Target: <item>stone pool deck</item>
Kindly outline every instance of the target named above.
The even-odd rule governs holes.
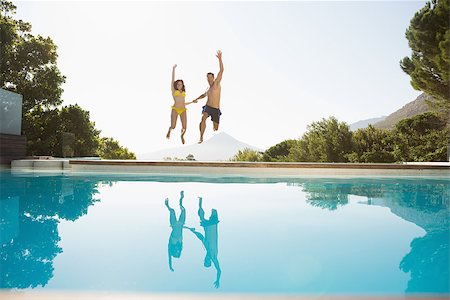
[[[289,163],[267,162],[221,162],[199,161],[158,161],[124,160],[76,159],[64,159],[52,158],[50,159],[33,159],[15,160],[11,162],[11,171],[29,171],[36,172],[43,171],[68,173],[72,172],[142,174],[164,174],[203,175],[254,176],[258,177],[277,176],[302,176],[345,175],[368,176],[435,176],[450,177],[450,163],[446,162],[440,163],[404,163],[400,164],[356,163],[305,163],[301,162]]]
[[[108,292],[100,293],[78,293],[80,292],[68,293],[57,292],[51,293],[39,293],[19,292],[15,291],[10,293],[6,292],[0,292],[0,299],[5,300],[54,300],[58,299],[71,300],[85,299],[100,300],[152,300],[204,300],[208,299],[215,300],[241,299],[246,300],[332,300],[380,300],[384,299],[397,300],[403,299],[420,300],[442,300],[449,298],[446,296],[366,296],[368,295],[350,296],[343,295],[337,296],[316,295],[306,296],[291,296],[261,295],[217,294],[143,294],[124,294]]]

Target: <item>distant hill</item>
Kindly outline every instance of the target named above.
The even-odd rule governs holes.
[[[417,97],[414,101],[408,103],[398,110],[387,116],[384,120],[377,122],[372,125],[376,128],[383,129],[392,129],[396,123],[403,119],[412,117],[416,115],[424,113],[430,111],[426,102],[426,100],[432,100],[432,97],[423,93]]]
[[[380,117],[363,120],[353,123],[349,125],[351,131],[355,131],[355,130],[368,127],[368,125],[372,124],[372,125],[378,122],[383,121],[386,117],[387,116],[382,116]]]
[[[258,151],[262,151],[261,149],[242,142],[227,134],[228,133],[221,132],[200,144],[196,144],[162,150],[153,152],[136,155],[138,160],[162,160],[167,157],[184,159],[191,153],[197,161],[223,161],[228,160],[236,154],[240,150],[247,148]]]

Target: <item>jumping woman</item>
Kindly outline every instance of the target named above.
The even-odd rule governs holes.
[[[171,86],[172,94],[174,101],[174,105],[170,107],[172,108],[171,113],[171,124],[169,128],[166,137],[168,140],[170,137],[171,130],[175,129],[178,117],[179,116],[182,124],[181,135],[181,140],[183,145],[185,143],[184,136],[186,131],[187,121],[186,111],[187,111],[186,105],[193,103],[197,103],[197,100],[192,101],[187,103],[185,101],[186,94],[184,82],[181,79],[175,80],[175,70],[177,66],[176,63],[173,67],[172,74]]]

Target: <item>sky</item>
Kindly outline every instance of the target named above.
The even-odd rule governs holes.
[[[170,140],[164,138],[170,125],[170,107],[173,103],[170,86],[172,66],[177,63],[176,78],[183,79],[186,86],[186,101],[190,101],[207,90],[206,72],[219,72],[219,63],[215,55],[218,49],[223,52],[224,71],[222,80],[220,132],[225,132],[241,141],[262,149],[266,149],[287,139],[299,139],[310,124],[332,116],[349,124],[366,119],[388,115],[415,99],[421,93],[410,86],[410,77],[401,70],[399,62],[403,57],[412,55],[404,34],[413,15],[425,5],[426,1],[291,1],[287,2],[265,1],[186,1],[176,2],[134,1],[12,1],[17,7],[16,18],[32,23],[32,34],[51,37],[58,48],[58,67],[67,80],[63,85],[63,105],[77,104],[90,113],[90,117],[103,137],[111,137],[119,141],[121,145],[138,154],[182,146],[179,136],[182,124],[179,120]],[[199,139],[199,124],[205,99],[188,106],[186,145],[197,143]],[[212,122],[208,119],[204,139],[208,139],[217,133],[212,130]]]

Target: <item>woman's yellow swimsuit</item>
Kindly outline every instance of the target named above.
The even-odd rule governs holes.
[[[175,110],[178,115],[180,115],[184,112],[188,110],[185,108],[178,108],[174,106],[171,106],[172,109]],[[186,94],[183,90],[183,92],[178,91],[180,90],[175,90],[175,92],[173,94],[174,97],[179,96],[185,97],[186,95]]]
[[[178,108],[174,106],[171,106],[172,109],[175,110],[178,115],[180,115],[184,112],[188,110],[185,108]]]
[[[176,96],[180,96],[185,97],[186,95],[186,94],[183,90],[183,92],[178,91],[180,90],[175,90],[173,94],[173,96],[178,97]]]

